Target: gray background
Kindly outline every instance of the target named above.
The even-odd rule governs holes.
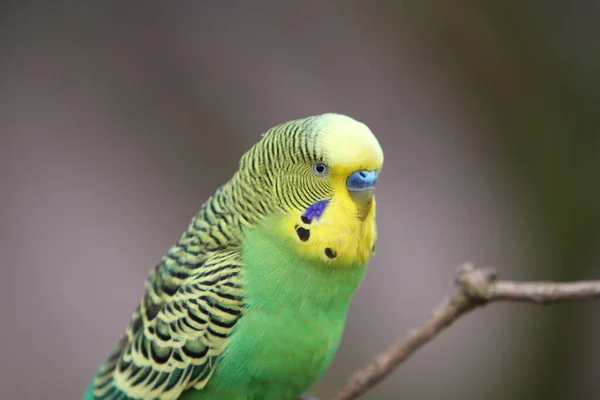
[[[513,1],[247,2],[38,2],[3,2],[0,11],[0,389],[5,399],[78,399],[101,361],[124,329],[142,294],[145,275],[180,234],[203,201],[236,170],[239,157],[267,128],[284,121],[327,111],[348,114],[368,124],[381,141],[387,159],[378,187],[380,241],[367,277],[353,303],[344,340],[330,372],[310,392],[326,398],[355,369],[423,319],[450,288],[456,265],[466,260],[497,266],[505,279],[594,279],[600,275],[599,114],[600,48],[597,5],[592,2]],[[495,305],[466,317],[412,358],[364,399],[594,399],[600,391],[599,305],[590,303],[539,308],[527,305]]]

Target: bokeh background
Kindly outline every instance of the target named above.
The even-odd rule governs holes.
[[[366,280],[354,300],[344,340],[330,372],[310,392],[326,399],[354,370],[421,321],[450,289],[457,264],[466,261],[497,266],[503,278],[568,280],[600,277],[600,24],[600,3],[588,1],[416,1],[184,2],[3,2],[0,8],[0,394],[4,399],[78,399],[104,356],[121,334],[142,293],[147,273],[182,232],[203,201],[236,170],[239,157],[268,128],[283,121],[325,112],[346,113],[370,125],[385,150],[386,162],[378,187],[380,240]],[[597,399],[600,395],[600,304],[540,306],[497,304],[465,317],[400,368],[364,399]]]

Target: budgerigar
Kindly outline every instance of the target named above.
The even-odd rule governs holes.
[[[205,202],[182,236],[150,273],[146,283],[147,290],[124,335],[101,366],[84,395],[83,400],[102,399],[286,400],[297,399],[327,369],[339,345],[350,301],[361,282],[376,239],[374,188],[383,163],[383,153],[377,139],[366,125],[344,115],[324,114],[285,123],[270,129],[241,159],[238,171]]]

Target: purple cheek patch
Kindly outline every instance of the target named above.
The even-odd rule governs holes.
[[[313,204],[308,207],[302,216],[302,222],[309,223],[315,218],[318,220],[322,215],[330,200],[320,200]]]

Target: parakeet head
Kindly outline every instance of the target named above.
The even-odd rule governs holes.
[[[374,191],[383,163],[383,152],[376,138],[366,125],[347,116],[336,114],[325,114],[284,123],[269,130],[258,144],[253,147],[242,159],[242,167],[252,171],[252,175],[257,177],[252,186],[259,185],[265,189],[260,195],[267,207],[281,210],[285,215],[282,230],[300,245],[299,251],[332,262],[337,262],[352,257],[358,257],[362,262],[370,255],[375,237],[374,216],[375,212]]]
[[[383,152],[377,140],[368,127],[364,124],[344,115],[329,113],[288,122],[270,129],[253,149],[245,155],[242,163],[259,170],[259,175],[267,178],[274,200],[280,208],[302,210],[320,200],[327,200],[337,196],[347,196],[355,202],[357,218],[364,219],[369,211],[374,188],[383,163]]]

